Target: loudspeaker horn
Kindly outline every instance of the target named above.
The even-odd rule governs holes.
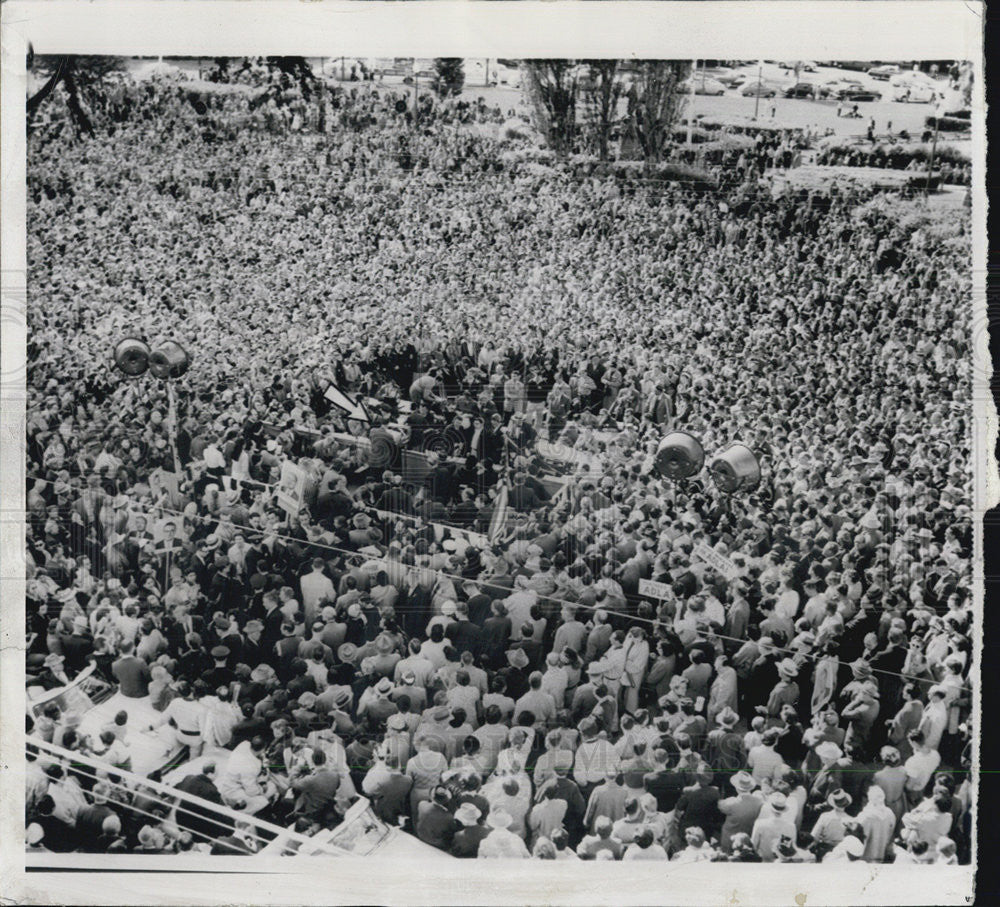
[[[369,434],[368,462],[371,467],[384,469],[395,465],[400,453],[401,441],[399,433],[384,426],[379,426],[371,430]]]
[[[654,457],[653,465],[658,474],[665,478],[676,481],[693,477],[702,470],[705,460],[705,453],[699,441],[689,433],[681,431],[669,432],[661,441]]]
[[[166,341],[149,355],[149,370],[156,378],[178,378],[186,372],[190,363],[190,358],[184,348],[174,341]]]
[[[709,467],[713,478],[718,488],[725,493],[731,493],[742,490],[752,490],[759,484],[761,476],[760,464],[757,457],[749,447],[740,443],[733,443],[714,458]]]
[[[149,368],[150,360],[150,350],[147,344],[139,339],[130,337],[123,340],[116,345],[114,352],[114,359],[116,367],[129,377],[136,377],[142,374]]]

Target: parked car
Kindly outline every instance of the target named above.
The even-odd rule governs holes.
[[[840,100],[859,102],[879,101],[882,96],[879,91],[863,88],[845,88],[838,96]]]
[[[785,98],[807,98],[812,99],[816,97],[816,86],[811,83],[799,82],[785,88],[782,93]]]
[[[899,74],[900,71],[898,66],[893,64],[884,64],[879,66],[873,67],[866,72],[871,77],[878,80],[887,81],[893,76]]]
[[[841,93],[848,90],[858,90],[863,89],[863,84],[857,80],[840,78],[828,80],[817,87],[817,93],[819,97],[828,98],[836,98],[840,97]]]
[[[726,92],[726,86],[720,81],[699,74],[693,78],[693,90],[696,95],[721,96]],[[690,93],[692,89],[692,83],[690,79],[684,85],[684,89],[685,93]]]
[[[755,97],[772,98],[776,96],[777,92],[775,87],[766,83],[756,82],[746,84],[741,90],[741,94],[746,97]]]
[[[936,91],[929,86],[921,84],[909,83],[904,83],[893,86],[892,100],[897,102],[918,103],[933,103],[937,96]]]
[[[730,88],[736,88],[744,84],[747,80],[747,75],[744,73],[731,73],[727,74],[717,74],[713,76],[717,81]]]
[[[779,65],[782,69],[789,70],[793,70],[797,69],[801,72],[816,72],[816,64],[810,61],[782,61]]]

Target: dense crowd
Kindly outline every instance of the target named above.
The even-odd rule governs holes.
[[[57,690],[86,667],[157,712],[156,731],[202,761],[180,789],[307,833],[334,826],[358,794],[385,820],[458,857],[952,863],[970,858],[972,591],[968,212],[954,211],[949,238],[865,207],[858,192],[776,194],[752,173],[715,195],[639,179],[626,184],[503,166],[503,141],[432,100],[415,125],[390,90],[336,89],[314,121],[273,100],[254,108],[241,92],[215,95],[199,111],[176,85],[123,88],[130,114],[96,137],[67,143],[54,113],[28,139],[28,687]],[[96,780],[39,756],[28,763],[28,846],[55,851],[234,852],[244,845],[204,843],[147,803],[144,817],[129,808],[148,794],[117,783],[131,759],[127,717],[91,737],[78,732],[81,716],[51,705],[29,718],[29,733],[108,764]],[[740,440],[760,455],[761,486],[726,498],[705,474],[674,485],[652,468],[657,442],[674,427],[695,434],[710,454]],[[194,360],[176,386],[178,417],[172,420],[164,381],[126,378],[112,367],[112,348],[125,336],[179,340]],[[391,443],[361,444],[323,393],[330,383],[366,398]],[[286,460],[306,472],[302,508],[289,513],[274,495]],[[433,450],[420,481],[405,480],[405,449]],[[721,573],[696,554],[705,545],[733,565]],[[639,593],[642,579],[663,583],[662,598]]]
[[[891,145],[868,148],[862,146],[852,147],[831,147],[820,152],[816,158],[816,163],[821,165],[867,167],[903,170],[918,173],[926,173],[928,165],[926,149],[921,149],[922,154],[916,154],[904,145]],[[938,158],[934,168],[942,183],[956,185],[971,186],[972,172],[971,161],[960,160],[956,157],[952,160]]]

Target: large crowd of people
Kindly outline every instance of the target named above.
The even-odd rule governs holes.
[[[972,698],[970,259],[968,211],[954,210],[949,238],[864,206],[861,191],[777,193],[752,170],[715,193],[645,180],[585,179],[504,164],[504,141],[478,125],[504,119],[485,105],[427,100],[416,122],[398,92],[368,85],[326,90],[322,115],[274,97],[255,108],[244,92],[217,93],[197,107],[182,85],[123,85],[94,137],[70,141],[58,106],[30,134],[28,151],[27,686],[58,690],[89,666],[126,698],[151,704],[156,732],[199,763],[179,789],[306,833],[334,827],[359,795],[383,820],[456,857],[702,861],[954,863],[970,859]],[[247,852],[233,837],[207,842],[153,807],[130,809],[149,792],[119,782],[131,766],[128,720],[85,736],[79,714],[51,705],[28,717],[29,735],[100,761],[108,771],[86,776],[38,752],[28,761],[28,846],[56,852]],[[760,486],[727,497],[706,473],[676,484],[659,475],[652,454],[671,429],[693,433],[710,455],[739,440],[760,457]],[[112,349],[128,336],[181,342],[193,360],[173,384],[115,370]],[[368,401],[374,427],[348,422],[324,394],[330,383]],[[304,473],[300,506],[289,508],[275,492],[290,461]],[[422,452],[416,474],[404,451]]]

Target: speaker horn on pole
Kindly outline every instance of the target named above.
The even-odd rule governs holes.
[[[718,488],[725,493],[733,493],[737,491],[754,489],[760,483],[761,473],[759,460],[750,448],[740,443],[733,443],[716,456],[710,464],[710,472]]]
[[[117,368],[129,377],[136,377],[142,374],[150,367],[150,350],[147,344],[140,339],[131,337],[124,339],[117,344],[114,350],[114,361]]]
[[[190,358],[187,352],[175,341],[166,341],[149,355],[149,367],[151,374],[158,378],[178,378],[186,372],[190,363]]]
[[[681,431],[669,432],[661,441],[654,457],[653,465],[658,474],[665,478],[676,481],[693,477],[702,470],[705,460],[705,453],[699,441],[689,433]]]

